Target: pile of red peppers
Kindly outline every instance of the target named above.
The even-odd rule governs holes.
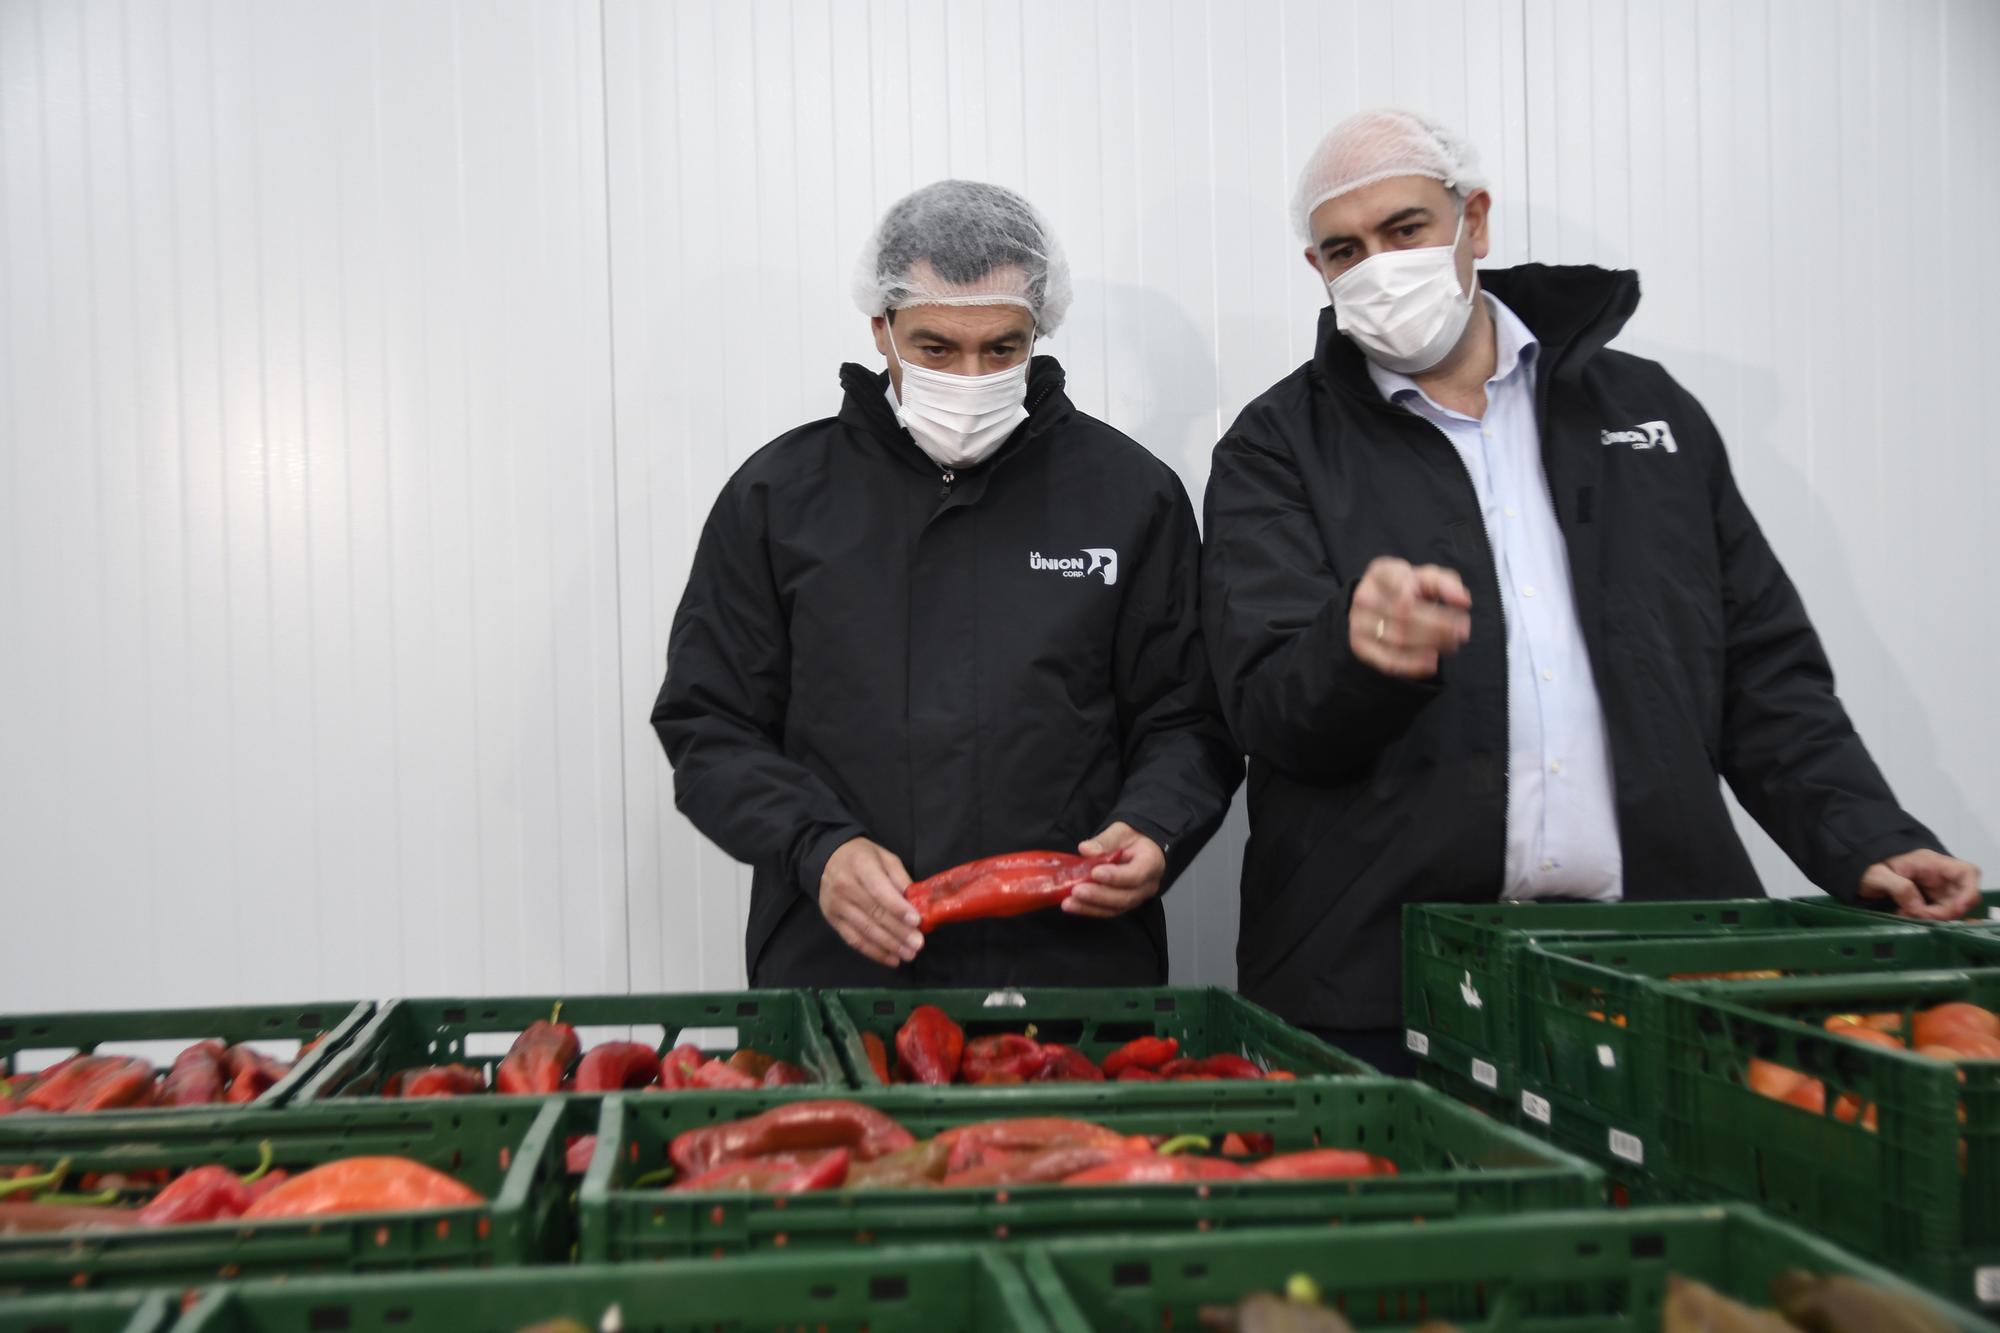
[[[28,1165],[0,1182],[0,1236],[280,1219],[356,1212],[401,1211],[481,1203],[484,1197],[450,1175],[411,1159],[387,1155],[340,1159],[294,1173],[274,1168],[272,1144],[263,1142],[257,1169],[241,1175],[220,1164],[201,1165],[174,1175],[162,1170],[86,1174],[79,1182],[80,1193],[63,1193],[70,1163],[65,1159],[46,1172]]]
[[[871,1068],[883,1083],[995,1085],[1053,1081],[1287,1080],[1295,1077],[1288,1070],[1268,1070],[1240,1054],[1222,1053],[1192,1058],[1181,1056],[1177,1038],[1145,1035],[1109,1052],[1099,1064],[1071,1045],[1037,1041],[1031,1033],[1001,1033],[967,1039],[962,1028],[938,1007],[926,1004],[914,1008],[894,1037],[894,1060],[878,1034],[863,1032],[862,1043]]]
[[[559,1092],[600,1093],[635,1090],[742,1090],[808,1084],[816,1081],[805,1069],[747,1048],[724,1059],[709,1057],[693,1044],[680,1044],[663,1055],[644,1043],[622,1041],[602,1042],[584,1053],[574,1026],[560,1021],[560,1003],[550,1019],[535,1022],[519,1034],[493,1074],[493,1091],[510,1095],[544,1095]],[[404,1098],[466,1095],[485,1092],[489,1086],[481,1070],[465,1063],[401,1070],[385,1080],[379,1095]]]
[[[1211,1180],[1264,1181],[1351,1178],[1397,1174],[1390,1159],[1356,1150],[1321,1147],[1277,1154],[1269,1134],[1229,1133],[1213,1156],[1208,1138],[1134,1136],[1085,1120],[1057,1117],[1012,1118],[955,1126],[921,1142],[881,1111],[851,1101],[794,1102],[742,1120],[682,1132],[668,1146],[675,1191],[793,1193],[838,1189],[929,1188],[1001,1188],[1035,1184],[1163,1184]]]
[[[0,1079],[0,1116],[24,1113],[67,1113],[253,1102],[289,1072],[291,1064],[278,1061],[246,1045],[204,1039],[183,1050],[162,1077],[148,1060],[136,1057],[78,1052],[38,1072]],[[300,1048],[300,1057],[307,1053],[318,1038]]]

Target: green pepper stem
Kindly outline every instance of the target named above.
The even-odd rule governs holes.
[[[259,1142],[259,1163],[254,1171],[241,1177],[242,1183],[248,1185],[256,1183],[270,1171],[274,1162],[274,1148],[271,1140],[264,1140]]]
[[[551,1016],[550,1023],[553,1025],[559,1023],[561,1010],[564,1002],[560,999],[554,1002],[551,1012]]]
[[[671,1180],[675,1174],[675,1168],[671,1166],[666,1166],[637,1177],[630,1183],[632,1188],[638,1188],[661,1184]]]
[[[1211,1147],[1211,1140],[1206,1136],[1195,1134],[1184,1134],[1169,1139],[1160,1145],[1156,1152],[1162,1155],[1173,1155],[1191,1149],[1199,1149],[1205,1151]]]
[[[116,1203],[119,1197],[119,1191],[115,1188],[109,1188],[95,1194],[46,1193],[37,1197],[34,1202],[40,1204],[72,1206],[104,1206]]]
[[[58,1187],[69,1170],[71,1158],[63,1157],[56,1164],[53,1169],[45,1173],[0,1182],[0,1198],[23,1192],[37,1192]]]

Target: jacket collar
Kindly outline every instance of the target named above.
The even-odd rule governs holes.
[[[838,373],[845,396],[837,417],[844,423],[881,444],[891,456],[930,476],[940,470],[897,420],[885,395],[890,381],[886,371],[871,370],[856,363],[844,363]],[[1056,358],[1039,354],[1031,359],[1025,404],[1030,416],[988,460],[964,472],[969,476],[993,467],[1022,451],[1070,415],[1074,408],[1065,391],[1066,375]]]
[[[1610,270],[1592,266],[1525,265],[1479,271],[1480,284],[1515,312],[1540,344],[1538,372],[1547,376],[1572,375],[1619,333],[1639,305],[1639,275],[1629,270]],[[1314,363],[1332,384],[1378,406],[1387,406],[1367,372],[1367,361],[1360,349],[1338,330],[1331,305],[1321,310]]]

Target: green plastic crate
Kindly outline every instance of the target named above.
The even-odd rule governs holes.
[[[1077,1116],[1134,1134],[1269,1132],[1280,1152],[1318,1146],[1361,1148],[1396,1159],[1402,1174],[1353,1180],[1075,1188],[1053,1185],[984,1190],[833,1191],[784,1197],[739,1193],[676,1194],[656,1187],[630,1188],[626,1183],[666,1164],[668,1142],[684,1129],[741,1118],[779,1103],[768,1094],[742,1093],[666,1098],[631,1095],[606,1097],[596,1152],[579,1196],[580,1252],[586,1262],[643,1260],[761,1251],[947,1240],[969,1241],[1114,1230],[1204,1229],[1288,1221],[1307,1224],[1507,1212],[1525,1208],[1584,1206],[1602,1200],[1602,1175],[1596,1168],[1412,1082],[1360,1078],[1336,1082],[1041,1085],[995,1089],[976,1101],[941,1090],[903,1087],[860,1092],[853,1099],[880,1108],[922,1139],[952,1125],[1019,1116]]]
[[[1831,897],[1596,904],[1561,903],[1415,904],[1405,907],[1402,925],[1404,1019],[1408,1049],[1422,1062],[1440,1064],[1486,1091],[1477,1104],[1506,1115],[1518,1115],[1518,957],[1529,940],[1709,935],[1747,930],[1794,931],[1817,928],[1858,928],[1856,919],[1835,910]]]
[[[1651,939],[1533,941],[1518,956],[1520,1124],[1546,1132],[1553,1140],[1606,1166],[1620,1179],[1650,1183],[1671,1194],[1681,1188],[1659,1126],[1665,1097],[1665,991],[1677,985],[1668,978],[1686,973],[1780,970],[1797,976],[2000,965],[2000,940],[1954,937],[1930,930],[1885,928]]]
[[[790,990],[746,990],[732,992],[556,997],[398,999],[388,1004],[361,1029],[347,1048],[330,1059],[301,1087],[301,1102],[374,1095],[386,1077],[406,1068],[462,1062],[483,1068],[490,1086],[496,1067],[512,1039],[534,1021],[548,1019],[559,1002],[561,1020],[580,1027],[663,1026],[662,1052],[672,1048],[684,1030],[734,1030],[735,1041],[702,1043],[707,1053],[726,1056],[739,1045],[800,1065],[819,1080],[821,1092],[848,1086],[845,1074],[824,1033],[818,1007],[809,993]],[[468,1056],[468,1044],[490,1047]]]
[[[284,1104],[351,1039],[375,1010],[371,1002],[350,1000],[275,1006],[193,1008],[161,1010],[90,1011],[0,1016],[0,1074],[12,1073],[17,1058],[26,1052],[90,1052],[103,1045],[159,1044],[154,1062],[163,1075],[179,1049],[208,1038],[226,1043],[296,1041],[301,1044],[324,1032],[324,1040],[251,1104],[269,1108]],[[35,1061],[36,1069],[53,1062],[54,1057]],[[187,1108],[158,1108],[176,1114]]]
[[[175,1333],[320,1333],[324,1330],[450,1329],[458,1333],[510,1333],[541,1320],[568,1317],[594,1331],[609,1308],[617,1306],[623,1330],[650,1332],[786,1328],[871,1333],[1042,1333],[1048,1327],[1017,1266],[993,1247],[929,1246],[883,1251],[672,1262],[663,1264],[525,1269],[503,1272],[240,1284],[206,1293]]]
[[[1831,1013],[1909,1010],[1960,999],[2000,1009],[2000,970],[1916,972],[1674,987],[1667,995],[1663,1137],[1686,1190],[1746,1200],[1865,1254],[1952,1299],[1990,1311],[2000,1310],[2000,1060],[1949,1064],[1832,1036],[1819,1025]],[[1753,1056],[1798,1070],[1825,1082],[1829,1107],[1841,1093],[1878,1108],[1876,1130],[1759,1095],[1745,1084],[1747,1063]]]
[[[1897,917],[1885,907],[1869,908],[1836,903],[1830,910],[1876,921],[1888,920],[1904,925],[1920,925],[1929,929],[1945,931],[1986,932],[2000,930],[2000,890],[1988,890],[1981,895],[1980,903],[1964,920],[1944,922],[1920,921]]]
[[[0,1301],[0,1333],[163,1333],[174,1326],[179,1314],[179,1305],[170,1294],[156,1290],[71,1296],[54,1296]]]
[[[70,1159],[72,1173],[184,1168],[215,1162],[246,1172],[258,1163],[261,1141],[272,1143],[276,1164],[294,1171],[344,1157],[384,1154],[410,1157],[457,1176],[486,1197],[486,1202],[449,1209],[41,1235],[0,1236],[0,1298],[84,1287],[184,1286],[242,1275],[366,1271],[524,1263],[562,1257],[573,1243],[568,1188],[563,1172],[563,1104],[546,1098],[434,1099],[264,1110],[0,1118],[0,1169]]]
[[[1302,1077],[1376,1075],[1373,1067],[1291,1026],[1233,992],[1219,988],[1162,988],[1033,988],[1022,990],[829,990],[821,993],[832,1034],[855,1087],[883,1086],[867,1059],[860,1034],[873,1031],[893,1055],[895,1035],[913,1009],[924,1004],[936,1005],[961,1025],[969,1038],[994,1033],[1019,1033],[1032,1023],[1039,1039],[1075,1046],[1095,1061],[1138,1036],[1178,1038],[1182,1055],[1241,1054],[1268,1067],[1287,1069]]]
[[[1164,1329],[1195,1329],[1203,1305],[1231,1305],[1253,1290],[1280,1290],[1294,1273],[1315,1280],[1326,1303],[1342,1311],[1357,1330],[1407,1330],[1432,1318],[1468,1333],[1657,1333],[1668,1274],[1690,1276],[1740,1300],[1764,1303],[1772,1277],[1791,1269],[1852,1275],[1892,1290],[1964,1333],[1993,1327],[1966,1309],[1951,1307],[1839,1249],[1743,1207],[1687,1207],[1616,1212],[1563,1212],[1340,1230],[1264,1229],[1195,1236],[1087,1239],[1024,1249],[1021,1263],[1055,1329],[1065,1333],[1157,1333]]]

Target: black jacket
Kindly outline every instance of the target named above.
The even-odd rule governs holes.
[[[1293,1021],[1343,1028],[1384,1027],[1400,1021],[1400,907],[1413,902],[1496,900],[1504,871],[1508,754],[1505,642],[1496,572],[1471,480],[1448,440],[1433,424],[1383,399],[1329,310],[1322,315],[1315,357],[1248,406],[1216,448],[1206,502],[1203,622],[1226,713],[1252,761],[1238,956],[1242,992]],[[1747,809],[1817,885],[1850,899],[1870,863],[1937,840],[1898,806],[1836,697],[1831,669],[1802,603],[1736,489],[1722,442],[1698,403],[1656,364],[1605,347],[1638,306],[1636,274],[1532,265],[1480,275],[1537,336],[1536,407],[1546,476],[1568,550],[1576,604],[1609,734],[1627,900],[1761,895],[1715,778],[1723,776]],[[1458,569],[1474,597],[1471,640],[1428,682],[1383,677],[1349,653],[1347,622],[1352,591],[1370,560],[1384,554]],[[1634,446],[1667,438],[1641,428],[1664,421],[1678,449]]]
[[[1221,821],[1243,769],[1219,712],[1198,625],[1198,529],[1178,476],[1136,443],[1071,405],[1060,365],[1044,356],[1031,364],[1027,420],[985,464],[946,476],[899,426],[885,398],[886,376],[845,365],[840,414],[787,433],[751,457],[730,480],[710,513],[670,635],[667,676],[651,719],[673,764],[677,805],[701,831],[755,870],[745,947],[753,985],[1162,984],[1168,967],[1163,911],[1158,901],[1104,923],[1052,910],[1004,921],[955,924],[933,934],[913,965],[885,970],[847,947],[819,913],[816,897],[824,862],[843,841],[864,834],[895,852],[918,879],[978,856],[1034,848],[1068,850],[1120,818],[1168,848],[1170,878],[1184,867]]]

